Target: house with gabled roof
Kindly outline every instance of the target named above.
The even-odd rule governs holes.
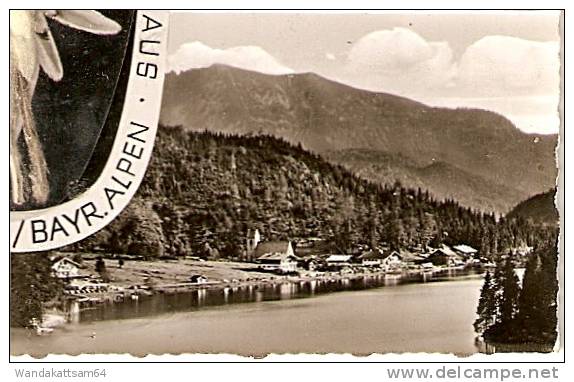
[[[301,259],[296,256],[291,241],[270,241],[268,242],[262,242],[258,244],[254,251],[257,263],[260,264],[260,269],[282,273],[296,272],[298,263]]]
[[[352,255],[332,254],[331,254],[325,260],[328,267],[337,269],[344,268],[351,266]]]
[[[357,258],[361,261],[361,265],[365,267],[380,267],[383,259],[385,255],[381,252],[383,251],[375,250],[368,250],[370,251],[365,251]]]
[[[361,262],[361,265],[367,267],[396,267],[401,265],[403,261],[403,256],[397,251],[386,249],[377,248],[373,250],[364,251],[358,258]]]
[[[69,279],[81,277],[80,272],[81,265],[67,257],[62,257],[58,258],[54,258],[53,263],[51,267],[53,275],[58,278],[63,279]]]
[[[403,256],[400,252],[396,251],[386,251],[383,255],[383,260],[382,258],[381,266],[383,267],[387,270],[396,270],[402,267],[404,263],[403,262]]]
[[[467,259],[471,259],[477,256],[478,252],[479,251],[469,245],[463,244],[458,244],[460,245],[453,246],[453,250],[460,255],[466,258]]]
[[[428,262],[430,262],[436,266],[447,266],[460,265],[464,264],[464,256],[460,255],[454,251],[449,247],[443,244],[441,247],[433,251],[427,258]]]
[[[423,252],[418,252],[410,251],[403,248],[399,253],[401,257],[401,261],[408,266],[412,267],[417,266],[424,263],[428,261],[427,259],[430,254]]]

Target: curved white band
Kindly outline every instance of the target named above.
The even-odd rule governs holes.
[[[110,155],[100,176],[90,188],[74,199],[60,205],[38,210],[10,212],[10,240],[11,252],[26,252],[50,250],[73,243],[85,238],[106,226],[125,208],[141,183],[151,156],[159,119],[165,69],[169,12],[165,11],[137,11],[131,64],[127,89],[119,125]]]

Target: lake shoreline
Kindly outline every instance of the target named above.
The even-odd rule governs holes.
[[[177,282],[159,284],[158,281],[166,280],[168,276],[181,278],[182,272],[176,275],[172,272],[179,268],[180,262],[166,261],[151,262],[134,262],[126,267],[110,269],[109,274],[113,278],[110,284],[110,291],[78,295],[65,294],[58,307],[53,307],[45,312],[42,327],[51,328],[65,328],[71,324],[94,320],[92,311],[99,311],[101,317],[108,316],[110,311],[127,309],[135,303],[145,304],[150,300],[158,298],[179,298],[178,296],[195,296],[197,303],[211,306],[279,300],[303,297],[310,297],[347,291],[355,291],[407,284],[420,284],[433,282],[481,278],[483,273],[475,268],[443,268],[430,271],[413,270],[389,274],[383,270],[363,269],[363,272],[346,273],[340,272],[303,272],[298,275],[279,275],[258,271],[255,264],[224,262],[185,261],[185,264],[193,269],[208,269],[212,280],[215,275],[233,275],[238,277],[231,280],[224,278],[199,284]],[[129,289],[134,281],[134,277],[120,277],[124,275],[135,275],[141,273],[141,266],[146,268],[145,274],[155,275],[153,279],[147,279],[147,286],[141,284],[135,289]],[[250,295],[247,301],[243,301],[240,296],[248,291]],[[292,295],[293,291],[298,291],[308,295]],[[84,269],[89,270],[91,265],[88,261]],[[255,295],[264,296],[253,299]],[[138,316],[142,318],[147,315],[143,314]]]
[[[106,266],[107,275],[110,279],[110,291],[103,293],[90,293],[82,295],[67,295],[67,299],[84,300],[95,303],[106,302],[121,302],[133,296],[182,293],[203,289],[214,290],[222,290],[228,288],[261,287],[286,283],[294,283],[351,280],[367,277],[383,277],[397,280],[421,278],[421,283],[434,275],[447,274],[451,272],[466,272],[479,273],[476,268],[447,267],[429,270],[415,269],[403,270],[399,272],[388,272],[380,268],[355,268],[354,272],[332,271],[323,272],[300,270],[297,275],[281,275],[260,270],[258,264],[243,262],[221,261],[208,261],[183,259],[178,260],[132,261],[122,266]],[[83,273],[96,274],[95,261],[88,260],[83,263]],[[207,279],[202,282],[196,283],[188,281],[191,275],[201,275]]]
[[[427,285],[417,282],[408,283],[382,275],[333,281],[285,282],[258,288],[246,286],[229,289],[228,294],[216,289],[206,289],[189,292],[170,294],[159,293],[121,304],[99,304],[85,311],[81,320],[69,323],[48,336],[37,336],[23,329],[11,329],[12,354],[33,354],[38,357],[48,353],[80,354],[88,352],[105,353],[124,352],[141,355],[166,352],[183,353],[218,353],[222,352],[245,355],[293,352],[318,353],[333,353],[350,352],[356,354],[399,352],[440,352],[468,355],[476,352],[472,322],[475,316],[475,306],[481,283],[479,273],[468,275],[438,277]],[[167,336],[169,344],[153,341],[158,336]],[[278,328],[290,327],[288,334]]]

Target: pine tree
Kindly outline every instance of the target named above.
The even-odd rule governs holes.
[[[354,201],[352,197],[341,196],[341,197],[337,199],[333,218],[330,223],[334,234],[332,239],[335,246],[342,253],[349,253],[353,246],[355,238],[353,234],[354,206]]]
[[[541,267],[542,279],[543,301],[541,305],[541,316],[539,321],[541,324],[539,338],[546,343],[553,345],[557,337],[558,313],[558,304],[557,300],[559,288],[558,275],[557,277],[558,254],[556,247],[556,243],[553,239],[549,241],[545,249],[541,251]]]
[[[101,256],[99,256],[95,264],[95,269],[104,282],[109,282],[110,278],[109,274],[107,270],[106,264],[104,260]]]
[[[487,270],[484,280],[477,309],[477,314],[478,316],[473,325],[476,332],[482,334],[486,330],[494,323],[496,315],[496,305],[495,286],[491,274]]]
[[[387,221],[386,228],[387,239],[389,243],[392,250],[399,250],[405,247],[407,242],[405,228],[402,219],[398,218]]]
[[[437,225],[434,216],[429,213],[425,212],[421,215],[419,226],[419,230],[421,237],[421,243],[423,248],[427,248],[437,234]]]
[[[523,285],[519,303],[518,324],[523,341],[545,343],[553,345],[556,339],[557,315],[557,305],[556,300],[558,289],[558,283],[556,275],[556,249],[552,246],[540,250],[538,249],[530,255],[523,280]]]
[[[519,301],[519,316],[524,336],[527,338],[531,336],[532,332],[541,326],[542,322],[545,318],[542,306],[544,298],[544,289],[542,283],[542,272],[540,268],[540,261],[538,253],[532,253],[527,263],[522,285],[522,290]]]
[[[519,279],[515,272],[511,258],[508,256],[505,258],[500,258],[495,269],[494,282],[497,288],[496,299],[497,312],[495,326],[494,324],[493,332],[497,333],[496,336],[501,338],[506,341],[510,339],[513,324],[518,312],[518,304],[520,292]]]

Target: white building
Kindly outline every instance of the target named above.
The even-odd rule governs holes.
[[[276,241],[274,242],[267,242],[259,243],[255,249],[256,262],[259,263],[262,270],[274,271],[282,273],[297,272],[297,264],[300,259],[295,255],[291,241]]]
[[[347,255],[331,254],[326,260],[328,266],[335,267],[345,267],[350,266],[351,258],[352,260],[352,255]]]
[[[67,257],[64,257],[59,259],[54,262],[51,268],[54,276],[61,279],[65,279],[76,278],[80,276],[79,271],[81,266],[76,262],[72,260]]]
[[[396,270],[401,268],[403,264],[403,259],[402,255],[398,252],[397,251],[393,251],[391,252],[386,254],[383,259],[381,263],[381,266],[385,268],[385,270]]]
[[[454,251],[461,255],[467,259],[469,259],[473,258],[477,255],[478,251],[474,248],[465,244],[461,244],[453,247]]]

